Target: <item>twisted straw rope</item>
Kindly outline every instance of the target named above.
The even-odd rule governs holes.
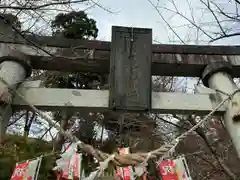
[[[200,125],[211,117],[217,110],[223,106],[226,101],[231,100],[236,93],[240,91],[240,90],[237,90],[223,100],[203,119],[198,123],[190,129],[169,143],[161,146],[161,147],[155,150],[151,151],[147,153],[139,153],[125,154],[121,155],[117,153],[114,153],[114,159],[112,160],[115,165],[123,167],[126,166],[133,166],[137,165],[142,164],[148,161],[148,159],[160,157],[164,155],[175,148],[179,141],[183,140],[183,139],[197,129]],[[67,137],[71,140],[75,142],[79,142],[78,145],[82,150],[89,154],[90,154],[96,158],[97,160],[101,162],[107,159],[110,155],[99,150],[94,148],[93,146],[86,144],[80,141],[77,137],[72,135],[72,134],[65,131],[58,125],[48,116],[39,110],[33,105],[26,100],[16,89],[11,89],[14,93],[24,100],[27,105],[34,111],[39,114],[39,116],[46,120],[49,124],[49,125],[54,127],[63,135]],[[6,84],[8,88],[11,88],[1,77],[0,80]]]

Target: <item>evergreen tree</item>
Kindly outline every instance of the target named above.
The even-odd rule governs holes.
[[[89,39],[95,39],[98,35],[98,29],[96,25],[96,21],[93,19],[88,17],[86,13],[84,11],[80,11],[76,12],[77,11],[73,11],[69,13],[62,13],[58,14],[52,22],[52,25],[53,35],[62,34],[64,37],[69,38],[80,39],[84,40]]]

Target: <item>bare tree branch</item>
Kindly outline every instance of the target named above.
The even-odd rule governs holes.
[[[92,3],[102,9],[110,13],[118,13],[116,12],[110,11],[110,10],[96,2],[92,0],[91,1]]]
[[[184,45],[185,43],[181,38],[172,27],[166,20],[163,16],[159,10],[157,6],[155,6],[151,0],[148,0],[148,1],[156,10],[161,18],[167,25],[170,29],[178,38]]]
[[[214,38],[208,34],[208,33],[195,23],[187,17],[185,16],[181,13],[179,11],[177,8],[177,7],[173,0],[169,1],[171,0],[168,1],[171,2],[175,8],[175,11],[165,7],[160,7],[162,8],[169,11],[177,14],[186,20],[192,25],[196,28],[198,29],[209,38],[212,39]]]
[[[22,118],[25,114],[26,113],[22,113],[21,115],[12,121],[8,123],[7,127],[8,125],[8,127],[14,124]]]
[[[40,140],[43,139],[45,135],[49,132],[50,132],[53,127],[54,126],[50,126],[40,138],[39,137]],[[59,122],[61,120],[57,120],[56,119],[55,124]]]
[[[29,6],[31,7],[23,6],[2,6],[1,4],[0,9],[8,9],[23,10],[37,10],[43,8],[47,8],[45,7],[56,5],[60,5],[73,4],[85,2],[90,0],[77,0],[75,1],[64,1],[54,2],[38,6]]]
[[[222,39],[236,36],[240,36],[240,32],[238,33],[239,32],[235,33],[234,33],[220,36],[209,41],[212,42]]]
[[[210,2],[215,5],[218,10],[219,10],[220,14],[224,15],[226,17],[235,21],[239,21],[240,23],[240,18],[239,20],[238,16],[234,16],[236,17],[232,16],[229,15],[221,9],[215,2]]]
[[[33,111],[32,114],[32,115],[30,119],[29,118],[29,110],[26,111],[26,116],[24,130],[24,137],[27,138],[29,134],[30,129],[33,121],[36,115]]]
[[[235,0],[236,3],[240,4],[240,1],[239,0]]]
[[[183,127],[179,125],[166,120],[162,118],[157,115],[156,116],[157,118],[164,122],[174,126],[181,129],[190,130],[187,128]]]
[[[196,131],[201,138],[202,138],[209,149],[225,173],[229,178],[229,179],[234,180],[236,179],[236,177],[234,173],[228,168],[220,158],[217,153],[216,149],[212,146],[204,132],[203,128],[202,127],[198,127],[196,130]],[[193,126],[197,124],[197,123],[194,118],[189,118],[189,121]]]
[[[212,9],[210,5],[210,4],[209,0],[207,0],[207,3],[202,0],[199,1],[206,6],[211,13],[215,19],[218,25],[221,30],[221,33],[222,31],[223,35],[227,35],[226,34],[218,19],[215,13]]]

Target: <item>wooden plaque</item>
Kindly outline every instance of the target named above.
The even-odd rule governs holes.
[[[152,39],[152,29],[133,28],[113,26],[112,29],[111,55],[110,60],[110,97],[109,108],[114,110],[147,111],[151,109],[151,73]]]

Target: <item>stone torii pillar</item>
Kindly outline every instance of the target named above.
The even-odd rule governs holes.
[[[10,93],[8,88],[6,84],[3,82],[1,80],[4,80],[7,84],[11,86],[11,88],[15,88],[21,83],[31,74],[31,70],[30,61],[28,61],[26,57],[21,53],[12,50],[11,55],[3,56],[0,58],[0,104],[1,102],[0,111],[0,141],[2,141],[4,135],[9,121],[12,114],[12,109],[11,104],[13,96]],[[13,94],[14,96],[14,91]]]
[[[215,62],[210,64],[205,68],[205,69],[202,75],[202,80],[204,85],[215,90],[218,90],[216,96],[210,98],[218,103],[219,103],[229,95],[230,95],[239,89],[233,80],[231,76],[232,68],[230,64],[226,62]],[[240,92],[237,92],[233,97],[233,99],[225,104],[226,108],[227,108],[225,113],[224,116],[224,123],[229,133],[233,143],[237,151],[239,159],[240,157]]]
[[[15,46],[7,44],[0,44],[0,143],[3,139],[3,134],[4,136],[9,121],[12,114],[12,109],[11,105],[12,99],[12,95],[9,91],[8,87],[6,83],[13,88],[17,88],[18,84],[23,82],[27,77],[31,75],[31,70],[30,61],[25,54],[18,50]],[[0,22],[0,31],[2,35],[1,38],[8,38],[17,39],[18,35],[13,31],[11,26],[2,20]]]

